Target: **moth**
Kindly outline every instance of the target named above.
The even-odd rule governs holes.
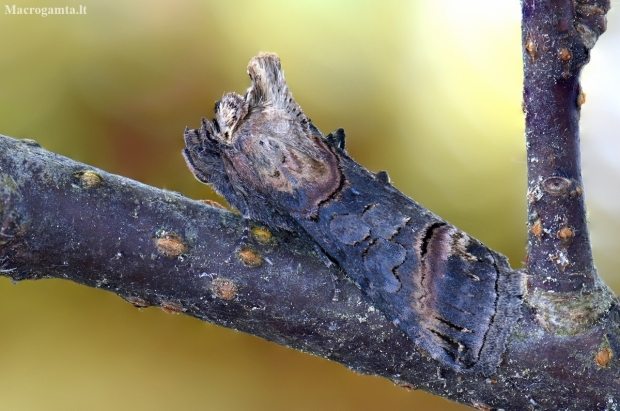
[[[424,208],[392,186],[385,172],[372,173],[351,159],[344,149],[345,139],[342,129],[324,136],[307,117],[293,98],[285,80],[279,58],[274,54],[262,53],[252,59],[247,68],[252,84],[244,95],[229,93],[216,103],[214,120],[203,119],[200,129],[185,129],[184,159],[197,179],[212,186],[247,218],[258,220],[272,227],[295,231],[315,242],[332,260],[336,261],[358,286],[389,319],[407,335],[414,345],[444,366],[462,372],[491,375],[500,363],[507,339],[520,315],[521,275],[510,268],[505,257],[493,251]]]

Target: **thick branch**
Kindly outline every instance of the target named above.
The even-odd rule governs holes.
[[[619,398],[617,359],[606,360],[606,354],[619,351],[619,315],[609,294],[598,294],[596,302],[610,311],[605,318],[591,325],[587,331],[573,337],[549,335],[528,310],[511,338],[503,363],[491,378],[463,374],[441,367],[422,352],[374,307],[369,299],[352,283],[343,280],[340,302],[332,301],[333,287],[330,275],[341,275],[333,268],[331,274],[308,244],[288,233],[271,233],[263,229],[252,230],[253,248],[243,248],[240,241],[245,225],[240,217],[171,192],[155,189],[93,168],[44,151],[31,142],[0,137],[0,270],[12,279],[63,278],[116,293],[137,306],[158,305],[167,310],[179,311],[206,321],[247,332],[281,344],[337,361],[359,372],[384,376],[403,386],[419,388],[480,409],[604,409]]]

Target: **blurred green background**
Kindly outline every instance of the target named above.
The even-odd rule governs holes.
[[[387,170],[396,186],[428,208],[509,257],[514,268],[523,265],[525,241],[525,158],[521,101],[520,2],[432,0],[400,1],[170,1],[43,2],[34,0],[16,7],[87,6],[87,15],[66,16],[8,15],[3,5],[0,22],[0,134],[37,140],[44,148],[151,185],[181,192],[191,198],[217,198],[208,187],[197,182],[186,168],[180,153],[184,126],[197,127],[202,116],[212,117],[214,102],[229,90],[243,93],[248,86],[246,62],[261,50],[279,53],[291,90],[306,113],[324,133],[344,126],[350,154],[372,171]],[[286,349],[249,336],[151,308],[139,311],[115,295],[57,280],[25,281],[16,285],[0,277],[0,410],[436,410],[466,409],[422,392],[408,392],[376,377],[359,376],[337,364]],[[591,214],[598,266],[608,283],[620,290],[620,282],[612,277],[620,265],[617,235],[620,217],[605,195],[620,192],[620,181],[614,186],[604,186]],[[610,50],[618,49],[620,20],[611,13],[610,30],[602,39]],[[595,167],[603,163],[592,149],[588,160]],[[586,182],[598,176],[586,173]]]

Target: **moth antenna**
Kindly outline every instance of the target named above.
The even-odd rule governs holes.
[[[246,94],[246,99],[250,108],[260,106],[266,107],[269,106],[286,111],[291,117],[295,118],[303,124],[307,124],[309,121],[298,104],[295,101],[287,85],[281,66],[279,57],[275,54],[271,53],[261,53],[249,62],[247,70],[252,83]]]
[[[202,138],[198,130],[193,129],[189,129],[187,126],[184,131],[184,138],[186,146],[191,147],[199,147],[201,146]]]
[[[233,132],[241,120],[244,119],[248,112],[248,105],[243,97],[236,93],[228,93],[217,103],[215,110],[215,121],[218,123],[214,125],[219,126],[219,133],[214,133],[217,139],[225,143],[230,144]]]
[[[213,141],[216,133],[215,127],[211,121],[205,118],[202,118],[201,122],[201,126],[199,130],[196,131],[199,132],[200,137],[204,142],[204,140]]]

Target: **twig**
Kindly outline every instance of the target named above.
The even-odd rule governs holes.
[[[526,133],[528,176],[528,215],[529,231],[527,264],[531,287],[553,292],[589,292],[598,287],[598,278],[594,267],[585,213],[584,192],[581,174],[579,136],[580,107],[586,101],[579,82],[581,70],[589,60],[590,50],[606,27],[605,15],[610,6],[608,0],[573,1],[563,0],[524,0],[523,5],[523,18],[522,31],[524,50],[524,108],[526,116]]]

